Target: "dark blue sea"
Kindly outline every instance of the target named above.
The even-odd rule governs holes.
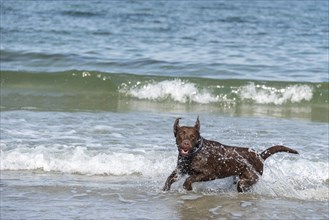
[[[94,0],[0,0],[0,6],[1,134],[0,219],[329,219],[329,201],[329,6],[329,0],[260,0],[176,1],[130,0],[116,1]],[[249,192],[238,194],[231,178],[193,184],[193,192],[186,192],[182,187],[184,179],[174,184],[170,192],[164,194],[161,189],[167,177],[176,166],[177,150],[172,132],[172,126],[176,117],[182,117],[181,125],[193,125],[197,116],[201,117],[201,136],[226,144],[253,148],[260,152],[272,145],[283,144],[299,151],[299,155],[283,153],[274,155],[266,160],[263,177]]]

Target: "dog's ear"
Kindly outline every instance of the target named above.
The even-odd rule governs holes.
[[[198,116],[196,121],[195,126],[194,126],[197,131],[200,131],[200,125],[199,116]]]
[[[176,118],[176,119],[173,126],[173,131],[175,138],[176,136],[176,135],[178,131],[179,127],[180,128],[179,124],[179,120],[182,118]]]

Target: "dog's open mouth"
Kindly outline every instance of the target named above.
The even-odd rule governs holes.
[[[181,155],[185,156],[189,154],[189,149],[187,149],[181,148],[180,153]]]

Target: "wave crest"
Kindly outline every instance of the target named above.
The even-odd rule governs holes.
[[[155,100],[162,100],[171,99],[178,102],[183,103],[190,103],[192,102],[204,104],[216,102],[218,101],[218,96],[213,95],[213,94],[205,89],[201,89],[197,88],[196,84],[186,81],[179,79],[172,80],[163,80],[165,81],[147,83],[141,86],[140,87],[138,82],[137,85],[125,91],[121,89],[121,91],[132,97],[140,99]]]
[[[77,173],[85,175],[112,175],[119,176],[136,174],[146,176],[157,176],[166,171],[169,164],[174,164],[176,156],[160,159],[154,155],[136,154],[132,153],[118,152],[108,153],[110,152],[99,152],[94,154],[85,147],[77,147],[73,149],[67,149],[62,152],[58,151],[55,152],[40,146],[34,149],[22,148],[7,152],[1,150],[1,166],[0,170],[35,170],[40,169],[47,172]],[[148,167],[153,167],[150,169],[146,168]]]
[[[181,103],[192,103],[209,104],[214,103],[229,102],[237,104],[240,102],[242,103],[248,101],[259,104],[267,104],[282,105],[288,103],[299,103],[305,101],[311,101],[313,97],[313,88],[308,85],[289,85],[277,88],[273,86],[268,86],[265,84],[256,84],[252,82],[246,85],[241,85],[235,89],[231,87],[229,92],[221,90],[222,85],[218,85],[202,88],[196,84],[185,80],[175,79],[173,80],[166,80],[158,82],[152,82],[144,83],[138,82],[133,86],[130,87],[126,86],[120,89],[120,92],[134,98],[156,101],[172,100]]]
[[[311,86],[305,85],[295,85],[284,87],[286,88],[277,89],[273,87],[268,87],[264,85],[255,85],[255,83],[251,83],[248,85],[240,87],[239,93],[241,100],[251,100],[259,104],[270,104],[281,105],[289,102],[294,103],[298,103],[304,101],[311,101],[313,94],[313,90]]]

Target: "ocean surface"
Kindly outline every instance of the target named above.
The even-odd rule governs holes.
[[[329,4],[327,0],[284,1],[279,0],[165,1],[66,1],[0,0],[1,116],[0,219],[329,219],[329,213],[329,51]],[[229,145],[251,147],[260,152],[273,145],[282,144],[298,150],[300,155],[280,153],[267,158],[262,179],[247,193],[237,193],[232,178],[194,184],[192,193],[183,189],[184,178],[173,185],[171,191],[162,193],[163,184],[176,165],[177,153],[172,127],[176,117],[182,117],[181,125],[194,125],[197,116],[201,117],[201,136]]]

